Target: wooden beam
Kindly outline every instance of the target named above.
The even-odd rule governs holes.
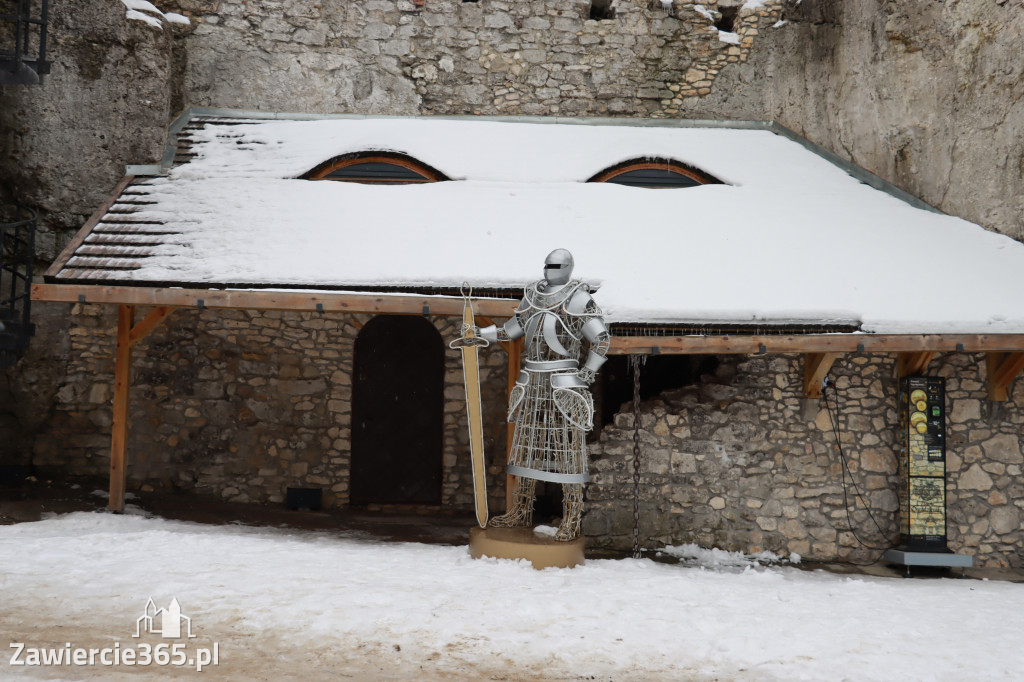
[[[508,360],[506,406],[508,403],[508,399],[521,371],[521,356],[523,349],[523,339],[519,338],[509,343],[507,348]],[[515,476],[506,474],[506,511],[510,511],[513,507],[514,501],[514,493],[517,481]],[[515,424],[507,422],[506,441],[506,463],[511,452]]]
[[[899,353],[897,365],[897,376],[900,378],[908,376],[920,375],[925,373],[929,364],[936,354],[933,350],[923,352],[907,352]]]
[[[115,358],[115,374],[113,404],[113,418],[111,440],[109,508],[117,512],[123,511],[126,480],[126,446],[131,369],[132,345],[130,339],[134,316],[134,307],[122,304],[118,309],[117,336]]]
[[[989,400],[996,402],[1002,402],[1008,400],[1008,387],[1014,379],[1024,368],[1024,353],[1020,352],[1007,353],[999,352],[985,354],[988,380],[988,388]]]
[[[365,313],[378,314],[422,314],[426,312],[432,315],[461,316],[464,303],[462,297],[405,294],[358,293],[263,290],[193,289],[96,285],[40,284],[32,285],[33,300],[44,301],[145,306],[194,307],[227,309],[287,310],[313,312]],[[474,298],[474,310],[482,315],[502,318],[512,316],[519,299]]]
[[[804,395],[808,398],[821,398],[822,382],[830,370],[836,358],[840,357],[840,353],[807,353],[805,357],[804,388]]]
[[[946,351],[951,352],[1024,351],[1024,334],[903,334],[893,335],[849,333],[834,334],[684,336],[662,337],[639,336],[635,337],[612,336],[610,354],[776,354],[780,353],[869,352],[888,353],[899,352]]]
[[[132,328],[129,334],[129,343],[133,346],[144,338],[163,322],[176,308],[167,306],[160,306],[151,311],[143,320]]]
[[[54,276],[60,271],[96,225],[109,210],[129,184],[134,180],[134,176],[125,176],[118,184],[109,196],[95,211],[58,256],[44,274],[44,276]]]
[[[38,301],[75,302],[81,297],[86,303],[130,305],[309,311],[352,313],[385,314],[422,314],[426,307],[430,315],[461,316],[463,305],[462,297],[397,294],[254,290],[193,289],[96,285],[74,285],[41,283],[33,285],[32,296]],[[1024,334],[893,334],[833,333],[832,334],[683,336],[612,336],[610,354],[713,354],[895,352],[969,352],[1024,351]],[[475,311],[481,316],[502,319],[510,317],[519,303],[518,299],[479,298],[474,300]]]

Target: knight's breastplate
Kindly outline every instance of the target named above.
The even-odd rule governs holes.
[[[525,331],[525,359],[533,361],[580,360],[581,337],[578,320],[566,312],[565,305],[577,287],[567,285],[560,290],[549,294],[540,293],[534,285],[529,288],[519,311],[521,323]]]

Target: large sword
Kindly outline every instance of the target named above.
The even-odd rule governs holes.
[[[486,481],[486,468],[484,451],[481,394],[479,374],[479,348],[489,346],[487,339],[476,336],[474,314],[471,302],[472,290],[467,281],[460,290],[464,298],[463,336],[453,341],[448,345],[453,349],[457,348],[461,351],[464,371],[474,491],[476,518],[481,528],[487,527],[488,513]]]

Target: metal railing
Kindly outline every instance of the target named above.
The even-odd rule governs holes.
[[[16,0],[16,8],[14,13],[0,13],[0,84],[35,84],[41,82],[41,76],[50,73],[50,64],[46,59],[48,4],[49,0]]]
[[[35,233],[38,219],[34,212],[29,212],[19,207],[14,210],[14,221],[0,224],[0,368],[14,364],[27,347],[35,327],[31,322],[31,287],[33,274]]]

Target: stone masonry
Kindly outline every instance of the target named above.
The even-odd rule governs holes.
[[[744,552],[770,551],[818,560],[876,558],[881,552],[861,544],[887,548],[899,539],[895,356],[853,354],[838,360],[833,368],[838,398],[828,390],[829,406],[838,411],[842,448],[848,464],[844,497],[843,467],[828,411],[823,400],[811,419],[802,418],[803,361],[800,356],[723,357],[714,375],[705,375],[698,384],[665,393],[642,404],[640,536],[648,547],[690,542]],[[977,565],[1021,567],[1024,563],[1022,453],[1024,430],[1024,382],[1018,381],[1009,402],[987,402],[984,356],[952,353],[934,361],[928,374],[946,378],[948,534],[950,549],[976,556]],[[632,503],[633,415],[628,404],[591,449],[594,482],[589,486],[585,530],[594,545],[625,549],[632,546]]]
[[[180,310],[135,348],[130,403],[128,489],[184,489],[240,502],[282,503],[287,487],[323,488],[325,507],[343,506],[348,502],[352,376],[355,337],[370,316],[244,311]],[[68,374],[58,393],[58,407],[45,434],[37,439],[33,462],[38,471],[104,478],[108,476],[116,318],[111,307],[75,305]],[[445,348],[442,507],[460,510],[472,509],[472,484],[465,419],[465,398],[460,352]],[[504,508],[505,411],[506,353],[494,348],[482,350],[481,359],[490,505],[495,510]],[[460,334],[459,319],[430,318],[446,343]]]
[[[832,368],[837,393],[828,392],[828,406],[837,413],[846,477],[825,400],[808,413],[802,394],[803,358],[796,355],[720,357],[717,369],[693,385],[668,391],[642,404],[641,459],[641,537],[648,548],[687,542],[747,552],[766,550],[818,560],[876,558],[878,550],[898,540],[898,458],[895,356],[854,354],[839,359]],[[181,310],[135,348],[129,441],[129,490],[180,489],[241,502],[281,503],[286,487],[320,487],[328,507],[348,503],[352,364],[355,338],[370,316],[243,311]],[[979,565],[1024,566],[1024,486],[1020,474],[1024,463],[1024,382],[1017,381],[1006,403],[987,401],[984,355],[950,353],[932,362],[929,374],[946,378],[948,527],[950,549],[974,555]],[[58,392],[58,407],[45,434],[37,440],[33,461],[39,471],[105,478],[109,464],[114,328],[112,309],[88,305],[74,306],[68,377]],[[593,481],[587,488],[585,531],[592,546],[626,550],[632,543],[633,416],[627,404],[590,447]],[[460,357],[449,349],[445,361],[443,508],[466,511],[473,505]],[[491,510],[504,508],[506,353],[488,348],[481,354]],[[456,318],[430,318],[444,340],[459,334]]]
[[[283,111],[443,114],[627,116],[657,117],[678,113],[679,98],[707,94],[720,68],[745,59],[760,32],[781,17],[782,0],[769,0],[757,9],[740,9],[734,31],[723,33],[713,24],[721,17],[715,0],[701,4],[686,1],[616,0],[609,18],[592,18],[590,0],[539,0],[531,2],[440,0],[387,0],[256,3],[239,0],[222,0],[212,3],[164,2],[191,17],[194,26],[184,44],[183,91],[190,95],[185,105],[254,108]],[[232,60],[232,79],[218,78],[216,71],[227,60]],[[240,54],[256,55],[257,59],[233,60]]]
[[[119,0],[86,0],[51,5],[51,72],[42,86],[0,86],[0,201],[18,200],[43,211],[39,266],[51,260],[122,175],[124,164],[158,162],[171,118],[189,105],[287,112],[425,115],[464,114],[775,120],[948,212],[1024,240],[1024,61],[1024,0],[871,2],[616,0],[599,19],[587,0],[479,0],[155,0],[162,10],[184,12],[193,22],[185,29],[126,20]],[[849,355],[836,363],[844,453],[881,533],[853,494],[843,500],[842,469],[826,412],[804,421],[801,400],[802,360],[795,356],[728,358],[698,384],[645,402],[641,517],[648,543],[692,541],[734,549],[796,552],[812,558],[873,557],[850,532],[875,545],[895,533],[895,383],[892,357]],[[136,348],[128,488],[170,486],[237,500],[278,502],[288,486],[322,486],[330,506],[347,501],[353,342],[365,317],[182,310]],[[23,464],[46,472],[107,476],[114,333],[111,312],[88,306],[37,306],[40,330],[28,357],[0,375],[0,464]],[[949,408],[948,503],[950,546],[990,565],[1022,566],[1022,380],[1007,403],[986,402],[984,357],[951,353],[933,362],[930,373],[946,376]],[[586,528],[594,543],[625,547],[631,534],[632,416],[623,412],[595,444]],[[444,504],[464,510],[471,502],[457,352],[446,355]],[[505,355],[493,349],[483,356],[492,509],[502,508]],[[445,340],[454,337],[453,321],[430,318]],[[735,11],[732,31],[722,31],[722,16]]]

